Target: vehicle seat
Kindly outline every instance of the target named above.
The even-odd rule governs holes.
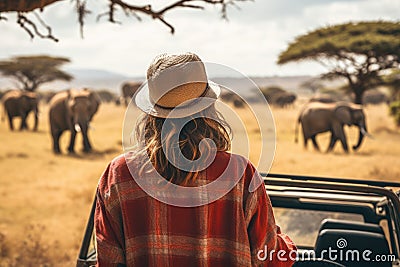
[[[349,229],[331,229],[328,228],[321,230],[318,236],[315,247],[316,256],[336,262],[344,265],[347,267],[392,267],[392,262],[380,262],[374,261],[376,255],[383,255],[387,256],[390,255],[390,251],[387,240],[383,234],[370,231],[355,230]],[[364,254],[369,260],[364,258],[363,253],[367,250],[371,251],[371,253]],[[332,251],[331,255],[334,255],[329,257],[329,251]],[[346,228],[351,228],[350,226]],[[338,226],[339,224],[334,225]]]
[[[384,233],[382,227],[378,225],[369,223],[357,222],[342,220],[330,219],[326,219],[322,221],[319,231],[320,232],[325,229],[333,229],[352,230],[365,231],[374,233],[378,233],[384,235]]]

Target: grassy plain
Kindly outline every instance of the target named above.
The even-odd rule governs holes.
[[[88,155],[80,153],[82,139],[78,138],[76,148],[78,152],[75,156],[65,155],[69,134],[64,134],[62,141],[63,155],[56,156],[52,153],[47,114],[47,106],[41,106],[39,131],[10,132],[5,122],[0,125],[0,266],[74,266],[98,179],[109,161],[122,152],[122,126],[125,109],[109,104],[103,104],[94,119],[93,124],[94,129],[90,134],[95,152]],[[346,155],[338,143],[333,152],[329,154],[314,151],[310,143],[307,151],[303,148],[301,136],[298,144],[294,144],[294,129],[296,119],[302,103],[287,109],[272,109],[276,126],[276,151],[271,171],[277,173],[286,173],[374,179],[379,180],[400,180],[400,131],[396,129],[392,120],[388,115],[387,105],[366,107],[367,120],[369,131],[375,138],[365,140],[360,150]],[[252,116],[242,110],[237,110],[244,119],[250,141],[250,160],[257,162],[260,142],[258,127],[247,119]],[[357,133],[355,129],[347,128],[349,143],[354,144],[357,140]],[[321,148],[325,149],[328,145],[329,135],[325,134],[318,138]],[[239,141],[245,133],[239,131],[234,138]],[[34,257],[42,259],[32,264]]]

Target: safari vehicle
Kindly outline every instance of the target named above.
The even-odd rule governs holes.
[[[298,247],[297,260],[294,266],[324,266],[328,267],[349,266],[365,267],[374,266],[385,266],[392,267],[400,265],[400,183],[350,179],[274,174],[263,174],[265,186],[273,205],[277,224],[281,226],[283,232],[287,233],[294,241]],[[96,265],[96,249],[93,225],[94,215],[94,204],[91,211],[77,262],[78,267]]]

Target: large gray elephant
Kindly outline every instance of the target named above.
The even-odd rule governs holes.
[[[2,102],[4,107],[4,115],[7,115],[9,123],[10,130],[14,130],[13,118],[17,117],[21,118],[20,130],[28,129],[28,126],[26,122],[28,115],[33,111],[35,119],[33,130],[36,131],[38,127],[38,115],[39,111],[38,106],[38,98],[35,92],[28,92],[20,90],[12,90],[5,93],[2,98]]]
[[[353,146],[353,150],[357,150],[360,146],[365,135],[369,135],[367,131],[367,126],[365,120],[365,115],[363,111],[362,106],[346,102],[328,103],[311,102],[304,107],[298,118],[298,122],[296,123],[295,140],[297,143],[298,125],[301,122],[304,140],[304,146],[306,147],[309,139],[311,139],[315,149],[319,150],[319,147],[316,141],[316,135],[325,132],[331,132],[331,140],[327,151],[331,151],[339,139],[345,152],[348,153],[348,148],[346,135],[344,131],[344,125],[352,126],[353,125],[359,127],[359,136],[357,144]]]
[[[90,123],[93,117],[98,110],[100,104],[100,100],[96,93],[86,89],[79,91],[70,90],[56,94],[50,101],[49,118],[52,138],[53,142],[53,151],[57,154],[61,153],[59,145],[59,139],[64,131],[71,131],[70,143],[68,149],[68,153],[74,153],[74,149],[75,139],[77,132],[81,132],[83,137],[83,152],[90,152],[92,149],[88,136],[89,123]]]
[[[141,82],[127,82],[123,83],[121,88],[122,92],[122,95],[125,106],[126,106],[130,103],[129,102],[133,96],[142,84]]]

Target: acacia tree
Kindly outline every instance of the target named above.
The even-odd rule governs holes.
[[[349,23],[325,27],[297,37],[288,47],[288,48],[279,55],[278,64],[284,64],[290,62],[296,62],[304,60],[312,60],[320,63],[327,67],[329,71],[322,76],[324,78],[331,78],[342,77],[346,79],[349,87],[355,96],[355,103],[362,104],[362,98],[365,91],[379,84],[383,83],[382,75],[384,71],[398,68],[400,61],[400,22],[393,22],[373,21],[367,22]]]
[[[220,5],[222,18],[227,19],[227,7],[230,5],[236,6],[237,2],[250,1],[248,0],[172,0],[167,3],[162,3],[163,7],[156,9],[145,0],[143,4],[133,4],[126,0],[100,0],[108,5],[108,9],[97,15],[97,20],[103,17],[107,17],[109,22],[118,23],[115,17],[118,11],[123,11],[128,16],[132,16],[141,21],[140,15],[148,16],[163,23],[169,28],[172,35],[176,29],[165,18],[165,14],[174,9],[181,8],[200,9],[204,9],[206,5]],[[59,41],[52,33],[51,27],[46,24],[35,10],[39,9],[41,12],[47,6],[56,2],[63,2],[67,4],[75,3],[75,9],[78,15],[78,21],[80,25],[82,35],[85,17],[92,12],[87,4],[87,0],[74,0],[70,1],[60,0],[0,0],[0,20],[7,20],[7,16],[2,16],[1,12],[6,13],[13,12],[17,12],[17,22],[31,37],[38,36],[42,38],[46,38]],[[34,19],[27,14],[33,12]],[[44,28],[45,33],[42,32]]]
[[[4,76],[10,77],[16,80],[21,84],[21,88],[28,91],[34,91],[42,84],[58,80],[70,81],[73,77],[69,74],[61,70],[60,67],[66,63],[71,61],[67,58],[62,57],[40,56],[17,56],[4,61],[0,61],[0,73]]]

